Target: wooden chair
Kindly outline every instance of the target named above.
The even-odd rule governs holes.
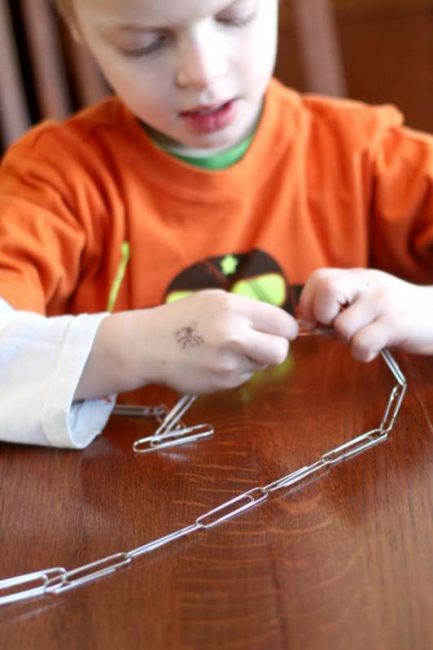
[[[343,69],[342,57],[339,45],[334,13],[330,0],[291,0],[291,5],[296,32],[298,36],[298,40],[303,68],[305,89],[312,92],[341,97],[346,96],[347,92]]]
[[[0,136],[3,149],[18,137],[33,123],[40,119],[49,117],[61,119],[74,110],[99,100],[108,93],[108,89],[90,56],[81,46],[77,45],[56,15],[50,0],[0,0]],[[282,11],[284,15],[290,9],[294,28],[298,36],[303,64],[306,90],[334,95],[345,95],[345,87],[333,13],[329,0],[283,0]]]
[[[74,41],[57,16],[50,0],[0,0],[0,133],[3,146],[7,146],[27,129],[33,121],[44,118],[62,119],[76,109],[98,101],[109,92],[106,84],[89,54]]]
[[[22,84],[17,51],[14,43],[11,17],[8,6],[4,0],[0,0],[0,130],[3,145],[7,144],[21,134],[28,126],[30,122],[30,117],[27,109],[26,100]]]

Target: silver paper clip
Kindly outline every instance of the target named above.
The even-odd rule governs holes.
[[[155,407],[145,406],[115,406],[114,414],[136,417],[155,417],[160,425],[152,435],[137,440],[132,444],[133,452],[143,454],[185,444],[212,436],[215,428],[208,424],[186,425],[181,418],[191,406],[196,399],[198,395],[183,395],[170,411],[163,404]]]

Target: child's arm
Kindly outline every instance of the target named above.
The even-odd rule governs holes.
[[[429,355],[433,355],[433,287],[411,284],[381,271],[365,269],[354,269],[348,270],[327,268],[319,270],[312,274],[306,284],[300,298],[299,317],[302,324],[309,329],[317,323],[334,327],[338,336],[350,345],[353,356],[358,360],[369,361],[375,358],[384,347],[395,347],[409,352]]]
[[[163,384],[185,393],[204,393],[235,387],[247,381],[255,371],[267,366],[281,363],[287,357],[289,342],[297,333],[297,324],[293,317],[277,307],[244,297],[217,290],[208,290],[174,303],[153,308],[119,313],[108,317],[101,323],[91,352],[75,394],[75,399],[87,399],[134,389],[147,384]]]
[[[0,298],[0,439],[4,441],[60,447],[79,448],[87,446],[104,428],[115,402],[114,398],[73,403],[73,395],[93,342],[97,330],[105,315],[101,314],[74,316],[45,317],[35,313],[15,310]]]

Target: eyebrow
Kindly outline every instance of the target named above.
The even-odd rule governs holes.
[[[138,34],[151,31],[156,31],[168,28],[163,25],[141,25],[133,23],[124,23],[103,28],[100,30],[102,34],[107,35],[118,33],[129,33]],[[231,0],[231,1],[215,13],[218,14],[228,10],[237,5],[242,3],[243,0]]]
[[[104,36],[108,35],[112,35],[118,33],[142,33],[150,31],[156,31],[165,28],[161,26],[157,27],[152,25],[140,25],[136,23],[114,24],[101,27],[98,31]]]
[[[141,26],[134,24],[125,24],[123,25],[113,26],[108,28],[104,28],[100,31],[104,34],[110,34],[116,32],[143,33],[142,32],[157,30],[157,27],[147,26]]]

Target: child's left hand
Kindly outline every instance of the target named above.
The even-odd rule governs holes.
[[[301,295],[298,315],[301,326],[309,330],[318,324],[334,327],[338,337],[350,345],[352,355],[357,359],[363,361],[372,361],[384,347],[395,347],[409,352],[429,355],[433,354],[433,286],[422,286],[411,284],[381,271],[366,269],[344,269],[326,268],[314,272],[307,281]]]

